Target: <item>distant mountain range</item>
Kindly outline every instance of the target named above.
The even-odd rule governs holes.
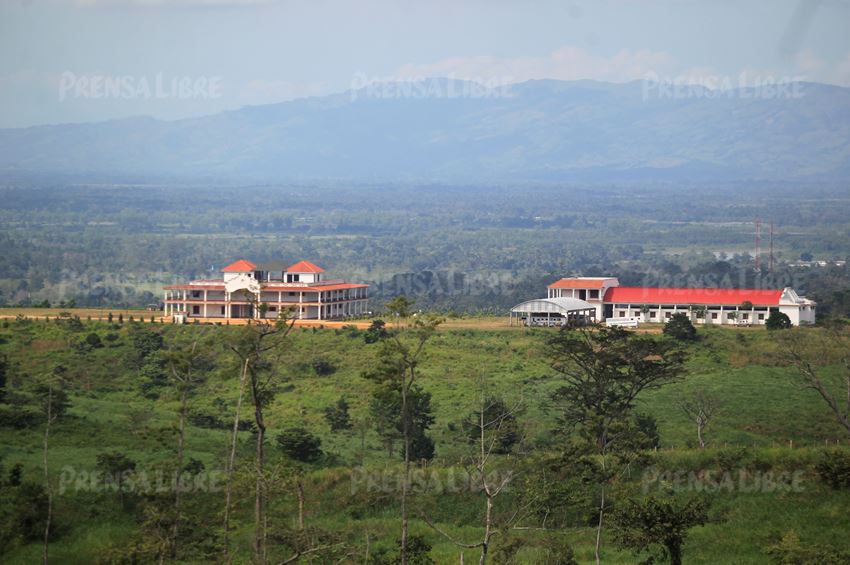
[[[246,108],[172,122],[141,117],[86,124],[51,125],[17,129],[0,129],[0,173],[142,174],[242,179],[425,179],[472,181],[503,180],[669,180],[754,179],[845,180],[850,178],[850,89],[814,83],[799,83],[784,92],[746,89],[720,92],[694,87],[679,92],[648,89],[645,83],[612,84],[588,81],[530,81],[492,92],[457,81],[436,80],[423,90],[403,84],[377,85],[341,94]]]

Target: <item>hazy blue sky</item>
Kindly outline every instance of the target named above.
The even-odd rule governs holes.
[[[0,128],[145,115],[171,119],[312,95],[343,91],[366,80],[409,79],[432,76],[453,76],[498,84],[535,78],[594,79],[621,82],[650,76],[728,86],[744,81],[804,79],[850,86],[850,3],[846,0],[803,1],[649,0],[538,1],[478,0],[0,0]]]

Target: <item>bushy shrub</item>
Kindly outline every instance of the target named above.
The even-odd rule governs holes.
[[[785,314],[775,310],[770,313],[770,314],[765,324],[767,330],[771,331],[791,328],[792,324],[789,317]]]
[[[792,530],[787,532],[780,536],[776,536],[772,544],[765,548],[765,553],[770,557],[772,562],[781,565],[839,565],[850,563],[850,553],[827,546],[803,543],[797,533]]]
[[[325,358],[315,358],[311,364],[311,366],[316,375],[321,377],[333,375],[337,371],[337,367],[329,360]]]
[[[819,477],[826,484],[835,489],[850,488],[850,454],[842,450],[832,450],[825,453],[815,467]]]
[[[673,315],[663,328],[663,333],[679,341],[693,341],[697,339],[697,333],[696,329],[688,317],[685,313],[678,312]]]
[[[276,439],[278,446],[284,454],[294,460],[307,463],[311,463],[317,461],[322,455],[320,438],[314,435],[304,428],[295,427],[284,430]]]
[[[17,430],[23,429],[35,426],[42,422],[43,416],[33,407],[22,405],[4,404],[0,406],[0,428],[9,428]]]
[[[16,545],[22,543],[33,542],[43,538],[47,505],[47,493],[42,485],[30,482],[19,482],[13,485],[13,481],[4,481],[0,486],[0,495],[4,503],[0,506],[0,553],[4,553]],[[54,526],[53,535],[57,532]]]
[[[189,414],[188,419],[191,424],[199,428],[225,430],[230,430],[234,427],[232,420],[225,420],[213,414],[198,411],[194,411]],[[252,430],[253,422],[243,419],[239,420],[239,430],[243,431]]]
[[[340,398],[335,405],[329,406],[324,409],[325,418],[330,426],[331,430],[335,432],[339,431],[348,430],[352,428],[349,411],[349,405],[345,398]]]
[[[348,324],[337,330],[335,332],[336,335],[341,335],[345,336],[349,338],[356,338],[360,337],[361,332],[356,326],[352,324]]]
[[[718,451],[715,455],[715,461],[720,470],[724,472],[731,472],[746,466],[750,455],[746,449],[742,448],[725,448]]]
[[[364,332],[364,341],[368,344],[377,342],[386,337],[387,337],[388,333],[385,327],[385,321],[376,318],[371,324],[368,329]]]
[[[87,335],[85,339],[86,344],[92,349],[99,348],[103,347],[103,344],[98,334],[93,332]]]

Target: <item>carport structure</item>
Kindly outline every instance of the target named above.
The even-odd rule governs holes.
[[[596,306],[586,301],[575,298],[542,298],[527,301],[514,306],[510,313],[510,325],[513,326],[515,319],[520,325],[533,326],[562,326],[574,323],[583,324],[596,323]]]

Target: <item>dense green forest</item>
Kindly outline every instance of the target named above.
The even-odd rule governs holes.
[[[803,268],[788,265],[802,257],[828,261],[845,260],[850,254],[850,200],[842,186],[781,184],[531,185],[481,186],[362,185],[338,182],[233,187],[214,183],[142,182],[135,184],[44,179],[7,181],[0,190],[0,304],[25,305],[73,300],[78,305],[142,306],[159,301],[161,284],[218,275],[217,270],[237,258],[294,260],[305,258],[317,262],[334,275],[371,283],[376,305],[397,294],[415,295],[420,306],[458,312],[502,312],[519,301],[538,296],[552,279],[573,274],[618,276],[623,284],[794,288],[819,302],[821,315],[850,313],[850,277],[846,265]],[[756,218],[763,220],[763,269],[757,274],[752,256]],[[776,266],[768,272],[769,222],[774,222]]]
[[[497,331],[446,329],[431,315],[388,326],[375,322],[368,330],[291,328],[282,325],[218,326],[91,322],[68,315],[48,320],[4,320],[0,329],[0,550],[4,564],[41,561],[46,539],[50,558],[58,563],[228,562],[398,564],[403,500],[409,520],[406,549],[410,564],[476,562],[485,547],[491,563],[590,563],[598,549],[604,563],[633,563],[650,558],[684,563],[847,563],[850,495],[850,430],[842,424],[850,334],[841,326],[784,330],[666,327],[664,333],[507,328]],[[838,403],[835,412],[813,386],[813,377]]]

